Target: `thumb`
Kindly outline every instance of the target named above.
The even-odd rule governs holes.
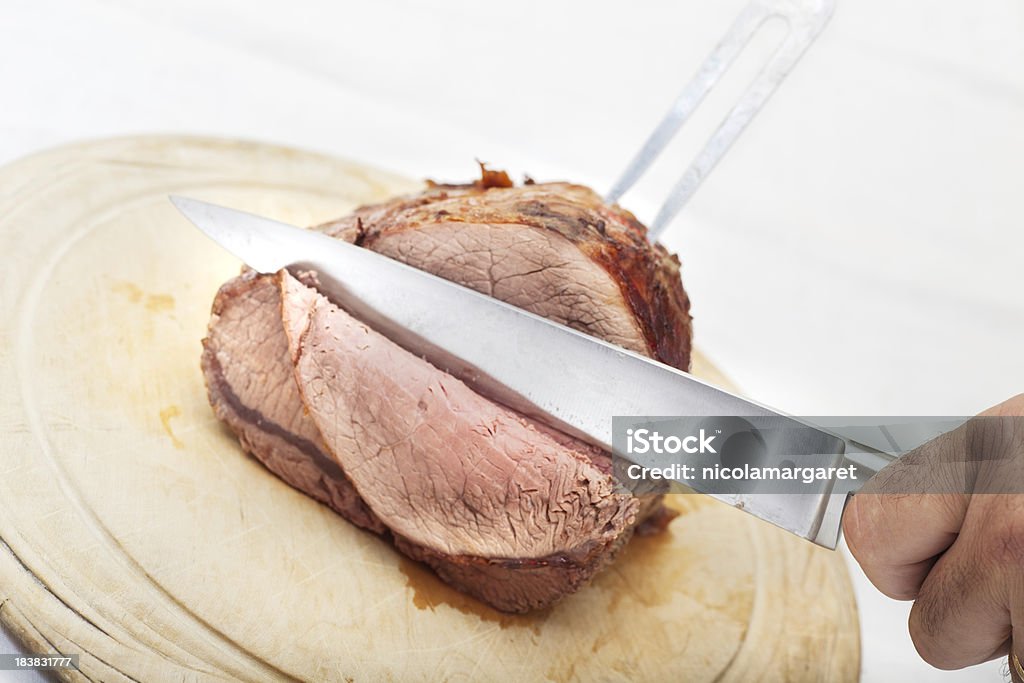
[[[907,600],[915,599],[925,578],[936,560],[957,539],[971,497],[947,487],[948,493],[922,493],[926,491],[938,491],[941,487],[926,480],[942,470],[941,463],[952,463],[963,450],[964,433],[962,428],[940,436],[903,456],[880,472],[850,501],[843,518],[843,528],[849,549],[871,582],[884,594],[894,599]]]

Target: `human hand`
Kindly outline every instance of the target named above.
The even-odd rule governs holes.
[[[914,600],[908,630],[922,659],[941,669],[956,669],[1008,655],[1011,675],[1017,683],[1024,683],[1024,672],[1012,655],[1024,660],[1024,397],[1024,393],[989,410],[955,430],[909,452],[874,477],[853,497],[844,514],[843,527],[849,548],[871,582],[884,594],[898,600]]]

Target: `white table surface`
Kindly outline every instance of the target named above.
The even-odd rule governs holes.
[[[839,0],[836,19],[664,239],[683,256],[684,282],[694,301],[697,343],[753,397],[797,414],[969,415],[1024,389],[1024,39],[1024,5],[1018,0]],[[384,0],[374,2],[179,0],[3,0],[0,17],[0,163],[61,143],[102,136],[158,132],[203,133],[274,141],[356,158],[411,175],[463,180],[473,175],[475,157],[539,179],[570,178],[606,189],[745,0],[503,2]],[[877,595],[851,562],[863,621],[863,681],[999,681],[1000,663],[952,673],[936,671],[918,659],[905,629],[909,606]],[[624,202],[644,219],[743,81],[729,81],[672,152]]]

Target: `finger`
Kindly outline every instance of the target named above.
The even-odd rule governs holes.
[[[940,488],[925,481],[916,484],[908,479],[932,476],[942,468],[937,464],[952,460],[963,448],[964,434],[961,429],[943,435],[905,455],[877,475],[851,501],[844,515],[843,529],[849,548],[869,579],[881,592],[895,599],[914,599],[937,557],[956,540],[971,497],[950,488],[948,493],[906,493],[906,491],[934,491]]]
[[[963,512],[953,501],[938,500],[928,495],[872,495],[854,497],[844,516],[843,527],[848,547],[868,578],[879,591],[891,598],[899,600],[911,600],[916,598],[922,583],[934,564],[937,556],[955,540]]]
[[[1007,654],[1013,631],[1012,624],[1018,624],[1016,643],[1024,646],[1024,634],[1020,631],[1024,622],[1024,495],[994,494],[976,494],[972,498],[959,538],[935,564],[922,586],[910,618],[911,636],[923,658],[940,668],[959,668]]]
[[[937,668],[956,669],[986,661],[1006,653],[1011,632],[1009,568],[992,557],[994,542],[983,527],[991,525],[989,513],[980,512],[973,504],[964,523],[964,533],[935,563],[922,585],[910,615],[909,628],[914,644],[922,658]]]

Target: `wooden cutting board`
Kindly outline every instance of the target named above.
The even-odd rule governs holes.
[[[339,216],[360,204],[418,188],[418,183],[350,162],[269,145],[177,137],[150,137],[94,142],[41,153],[0,170],[0,253],[4,254],[0,332],[0,619],[36,652],[81,653],[81,677],[100,680],[501,680],[854,681],[859,670],[859,632],[851,589],[842,558],[701,496],[675,496],[682,514],[662,537],[634,540],[617,563],[588,587],[547,612],[527,617],[503,616],[450,589],[383,543],[284,485],[244,454],[211,414],[197,363],[213,292],[240,266],[180,218],[165,198],[168,193],[189,195],[308,225]],[[695,372],[723,382],[699,357]]]

